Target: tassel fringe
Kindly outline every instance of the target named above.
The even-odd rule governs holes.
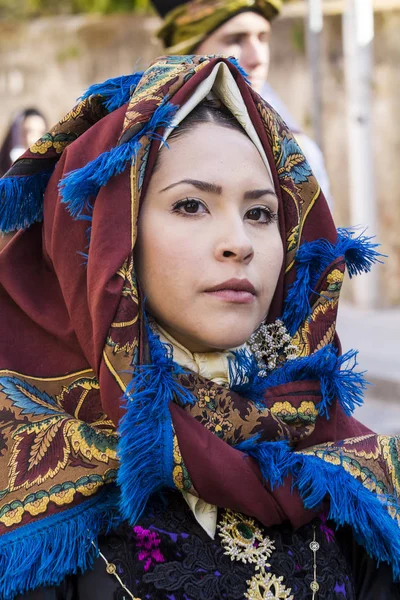
[[[262,378],[258,375],[259,367],[254,357],[249,350],[242,349],[235,351],[233,360],[229,360],[229,373],[230,389],[235,392],[252,401],[256,404],[263,406],[263,398],[268,385],[265,378]]]
[[[296,253],[296,279],[289,289],[284,308],[283,320],[290,334],[293,335],[311,312],[310,297],[321,275],[330,264],[340,256],[344,256],[350,277],[363,272],[369,272],[373,264],[380,262],[379,258],[385,256],[375,250],[380,245],[372,242],[373,237],[366,237],[362,233],[357,236],[353,230],[340,228],[338,232],[338,237],[335,245],[322,238],[312,242],[304,242]]]
[[[247,84],[251,86],[251,83],[248,77],[248,75],[246,71],[241,66],[236,58],[232,56],[230,56],[229,58],[228,56],[228,61],[235,66],[242,76],[246,82]]]
[[[358,372],[354,370],[357,365],[356,359],[358,351],[352,350],[337,358],[337,351],[332,345],[328,345],[310,356],[298,358],[284,363],[283,366],[273,371],[267,379],[268,387],[272,387],[297,380],[314,379],[320,380],[322,399],[317,406],[319,413],[329,419],[329,409],[336,399],[346,415],[350,416],[356,407],[363,405],[363,393],[368,384],[364,377],[365,372]],[[341,369],[345,363],[351,363],[350,367]]]
[[[173,425],[168,404],[174,400],[182,405],[195,401],[188,391],[177,383],[175,377],[184,370],[172,361],[172,353],[169,347],[160,342],[157,336],[149,330],[148,333],[152,364],[137,366],[134,371],[133,378],[124,395],[126,411],[120,423],[120,440],[118,453],[121,461],[117,480],[121,490],[120,506],[123,517],[133,525],[141,515],[151,494],[164,487],[175,488],[172,478],[173,464]]]
[[[337,526],[351,525],[356,541],[364,547],[370,555],[380,562],[386,562],[392,565],[395,580],[400,579],[400,529],[395,519],[390,516],[389,511],[397,517],[400,508],[397,499],[375,494],[371,492],[341,467],[327,462],[320,458],[290,451],[289,447],[282,444],[263,442],[244,445],[239,448],[257,460],[264,478],[273,488],[281,484],[287,475],[291,474],[307,509],[317,508],[328,495],[330,502],[329,518],[333,520]],[[273,448],[276,444],[280,448]]]
[[[90,200],[96,196],[100,188],[106,185],[112,177],[124,171],[128,162],[135,159],[141,145],[139,140],[144,136],[151,138],[157,137],[155,130],[159,127],[168,127],[178,107],[166,102],[155,111],[152,117],[137,134],[128,141],[105,152],[83,167],[69,173],[60,181],[59,186],[62,201],[74,218],[80,218],[81,214],[91,214],[91,205]]]
[[[116,516],[117,492],[115,487],[111,490],[104,490],[96,496],[76,507],[23,527],[1,537],[0,558],[0,571],[3,575],[0,580],[0,597],[4,600],[13,600],[17,594],[23,594],[39,586],[59,585],[66,575],[84,571],[91,567],[97,554],[96,544],[99,534],[117,527],[122,520]]]
[[[26,228],[36,222],[42,221],[43,217],[43,200],[44,192],[53,171],[28,176],[20,177],[16,176],[4,177],[0,180],[0,232],[7,233]]]
[[[319,413],[329,419],[329,408],[337,400],[346,415],[350,416],[354,411],[356,407],[363,405],[363,393],[368,384],[364,377],[365,372],[357,372],[355,369],[358,364],[356,359],[358,352],[351,350],[341,356],[337,357],[337,351],[331,344],[309,356],[287,361],[280,367],[271,372],[266,378],[258,376],[259,368],[254,358],[249,352],[242,350],[235,352],[235,359],[229,363],[231,389],[258,404],[263,405],[263,399],[267,389],[297,380],[314,379],[321,381],[321,388],[322,400],[317,406]],[[345,368],[346,362],[349,366]]]
[[[79,101],[84,100],[93,95],[101,95],[104,99],[104,105],[107,110],[111,112],[119,108],[130,100],[131,95],[134,93],[136,87],[143,75],[143,70],[130,75],[117,77],[98,84],[91,85],[78,100]]]

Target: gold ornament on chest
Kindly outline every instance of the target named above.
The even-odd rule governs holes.
[[[275,549],[274,541],[264,535],[253,519],[227,509],[218,525],[219,535],[226,555],[235,560],[254,565],[256,573],[247,583],[249,587],[244,597],[250,600],[293,600],[294,596],[290,595],[291,589],[286,587],[283,583],[283,577],[278,577],[265,570],[271,566],[268,561]]]

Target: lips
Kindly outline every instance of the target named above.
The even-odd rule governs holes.
[[[206,294],[225,302],[239,304],[248,304],[254,301],[256,295],[256,291],[253,285],[246,279],[231,279],[210,288],[205,291]]]
[[[216,292],[229,290],[233,291],[242,292],[247,292],[255,296],[256,295],[256,291],[253,285],[246,279],[239,279],[233,278],[215,286],[207,289],[206,292]]]

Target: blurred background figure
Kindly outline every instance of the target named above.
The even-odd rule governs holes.
[[[0,150],[0,176],[4,174],[18,157],[47,131],[47,123],[43,114],[36,108],[30,107],[18,112],[13,119],[9,127]]]
[[[330,206],[332,206],[329,181],[322,153],[316,143],[304,133],[280,98],[267,82],[270,62],[270,43],[271,21],[281,12],[282,0],[153,0],[153,4],[163,20],[163,25],[157,34],[165,47],[168,54],[221,54],[235,57],[246,72],[253,87],[283,118],[292,131],[306,156]]]

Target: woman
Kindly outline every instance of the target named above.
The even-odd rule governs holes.
[[[301,151],[277,114],[247,85],[232,59],[193,57],[161,57],[144,73],[92,87],[77,107],[27,153],[2,182],[1,229],[19,231],[1,253],[2,292],[1,440],[1,597],[64,599],[158,598],[162,599],[263,598],[395,598],[398,593],[399,562],[398,495],[398,439],[373,434],[349,415],[361,401],[362,377],[344,364],[354,353],[340,358],[334,324],[345,263],[351,275],[369,268],[378,256],[369,240],[334,229],[326,203]],[[37,150],[57,136],[64,144],[49,144],[46,153]]]
[[[17,114],[10,125],[0,149],[0,174],[3,175],[11,166],[14,161],[39,138],[44,135],[47,129],[47,123],[42,113],[35,108],[26,108]]]

